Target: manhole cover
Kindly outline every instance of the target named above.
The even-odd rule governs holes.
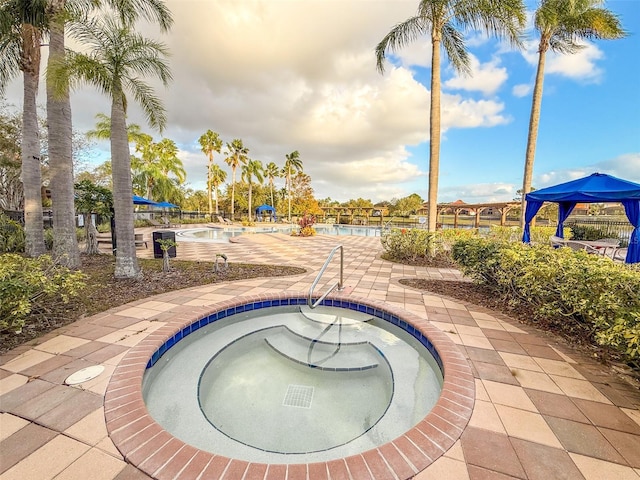
[[[95,365],[80,370],[74,373],[67,378],[64,383],[68,385],[74,385],[82,383],[90,380],[98,376],[104,371],[105,367],[101,365]]]

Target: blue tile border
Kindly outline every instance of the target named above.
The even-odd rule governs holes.
[[[284,306],[297,306],[307,304],[308,298],[304,297],[291,297],[251,302],[214,312],[205,317],[196,320],[180,330],[167,340],[154,352],[146,365],[147,370],[157,363],[161,356],[183,338],[203,327],[218,320],[240,313],[266,308]],[[443,374],[444,374],[444,366],[440,355],[430,340],[417,328],[406,320],[385,310],[363,303],[337,299],[325,299],[319,304],[325,306],[343,308],[367,314],[383,320],[396,326],[407,332],[417,340],[431,353]]]

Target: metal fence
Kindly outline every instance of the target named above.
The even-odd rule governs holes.
[[[591,228],[599,230],[608,238],[618,238],[622,241],[628,243],[633,229],[632,225],[628,222],[616,220],[594,219],[596,218],[585,219],[581,219],[571,219],[565,222],[565,226],[570,228],[574,226],[578,226]]]

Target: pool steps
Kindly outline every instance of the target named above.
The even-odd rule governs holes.
[[[326,371],[342,372],[347,371],[361,371],[378,367],[380,358],[378,350],[368,342],[357,341],[352,343],[319,341],[301,335],[286,327],[276,327],[275,332],[264,339],[267,344],[275,351],[286,358],[299,364]]]

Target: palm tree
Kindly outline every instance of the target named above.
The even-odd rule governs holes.
[[[302,161],[299,157],[301,156],[297,150],[289,154],[285,155],[286,159],[282,173],[286,180],[286,186],[288,194],[288,219],[291,223],[291,193],[292,187],[291,178],[293,172],[302,172]]]
[[[214,164],[211,169],[210,176],[210,182],[211,186],[215,193],[215,214],[218,215],[219,214],[218,201],[218,194],[219,188],[226,180],[227,172],[223,170],[220,166]]]
[[[253,160],[249,159],[246,164],[242,168],[242,179],[246,181],[249,187],[248,208],[248,218],[250,223],[252,219],[251,210],[252,212],[252,180],[254,176],[260,184],[263,182],[263,178],[264,170],[262,163],[258,160]]]
[[[136,152],[142,153],[140,158],[132,157],[131,165],[134,172],[133,183],[139,185],[148,199],[165,200],[175,197],[177,185],[182,184],[187,177],[182,162],[178,157],[178,148],[174,141],[164,138],[158,143],[153,142],[153,138],[147,134],[141,134],[136,143]],[[171,174],[176,178],[170,178]]]
[[[441,133],[441,73],[440,56],[442,48],[456,72],[470,74],[470,61],[462,33],[468,29],[479,29],[498,38],[505,38],[514,45],[520,45],[519,36],[525,22],[525,8],[522,0],[420,0],[416,15],[395,26],[375,48],[377,67],[380,73],[384,73],[385,54],[389,51],[394,52],[409,43],[426,35],[430,35],[432,46],[430,117],[430,149],[428,199],[428,231],[435,231],[437,216],[437,196]]]
[[[266,166],[264,173],[269,182],[270,187],[271,201],[271,207],[275,208],[273,191],[274,183],[274,179],[280,176],[280,172],[277,166],[274,162],[269,162]]]
[[[42,182],[39,134],[36,101],[40,72],[41,44],[47,25],[44,0],[10,0],[0,5],[0,81],[0,94],[2,94],[9,81],[22,72],[23,76],[23,101],[21,159],[21,178],[23,182],[25,234],[26,239],[25,252],[28,257],[37,257],[45,252],[41,188]]]
[[[111,136],[111,118],[107,115],[103,113],[98,113],[96,116],[96,125],[95,129],[87,131],[86,135],[88,139],[105,140],[110,140]],[[138,124],[127,124],[127,134],[129,143],[141,142],[145,135]]]
[[[65,0],[47,0],[46,11],[50,21],[49,40],[49,54],[47,66],[47,112],[49,155],[52,203],[54,210],[54,252],[66,266],[74,268],[79,266],[80,260],[75,229],[73,163],[72,154],[72,122],[68,79],[53,72],[58,72],[65,59],[65,23],[69,18],[69,6],[73,6],[76,14],[86,13],[90,9],[105,5],[114,8],[123,24],[132,25],[139,17],[158,23],[163,31],[167,31],[171,25],[172,19],[169,11],[161,0],[101,0],[72,2]],[[116,268],[118,274],[124,274],[123,269],[131,270],[121,262]],[[103,90],[112,90],[108,85],[100,85]],[[119,170],[114,164],[114,174]],[[136,84],[145,85],[137,80]]]
[[[172,77],[165,59],[167,51],[163,44],[147,39],[132,31],[132,27],[111,16],[105,16],[84,24],[74,26],[73,33],[82,43],[91,48],[89,53],[68,53],[66,69],[50,72],[56,78],[63,78],[59,85],[64,88],[71,79],[94,85],[111,98],[111,150],[117,244],[115,274],[116,278],[135,278],[141,274],[135,251],[132,193],[131,162],[126,122],[126,110],[127,100],[125,92],[129,91],[141,106],[151,126],[161,130],[166,122],[165,112],[160,100],[154,95],[150,86],[141,80],[142,75],[155,74],[165,86]]]
[[[208,130],[198,139],[203,153],[208,156],[209,163],[208,165],[207,184],[209,208],[209,218],[211,219],[213,211],[212,204],[212,182],[211,182],[213,170],[213,153],[215,152],[220,153],[223,145],[223,143],[218,133]],[[217,193],[216,196],[216,215],[218,214],[217,199]]]
[[[226,146],[228,151],[228,155],[225,159],[225,161],[232,169],[232,188],[231,211],[231,219],[234,220],[235,187],[235,174],[238,166],[243,165],[247,162],[249,149],[244,146],[241,139],[234,139],[231,143],[227,143]]]
[[[579,41],[586,39],[617,39],[626,36],[618,17],[610,11],[599,6],[604,4],[604,0],[543,0],[541,4],[535,13],[534,25],[540,36],[538,48],[538,63],[533,93],[524,170],[521,205],[521,227],[524,228],[525,220],[526,194],[531,191],[531,187],[541,107],[543,89],[546,52],[550,50],[562,54],[574,54],[584,47]]]

